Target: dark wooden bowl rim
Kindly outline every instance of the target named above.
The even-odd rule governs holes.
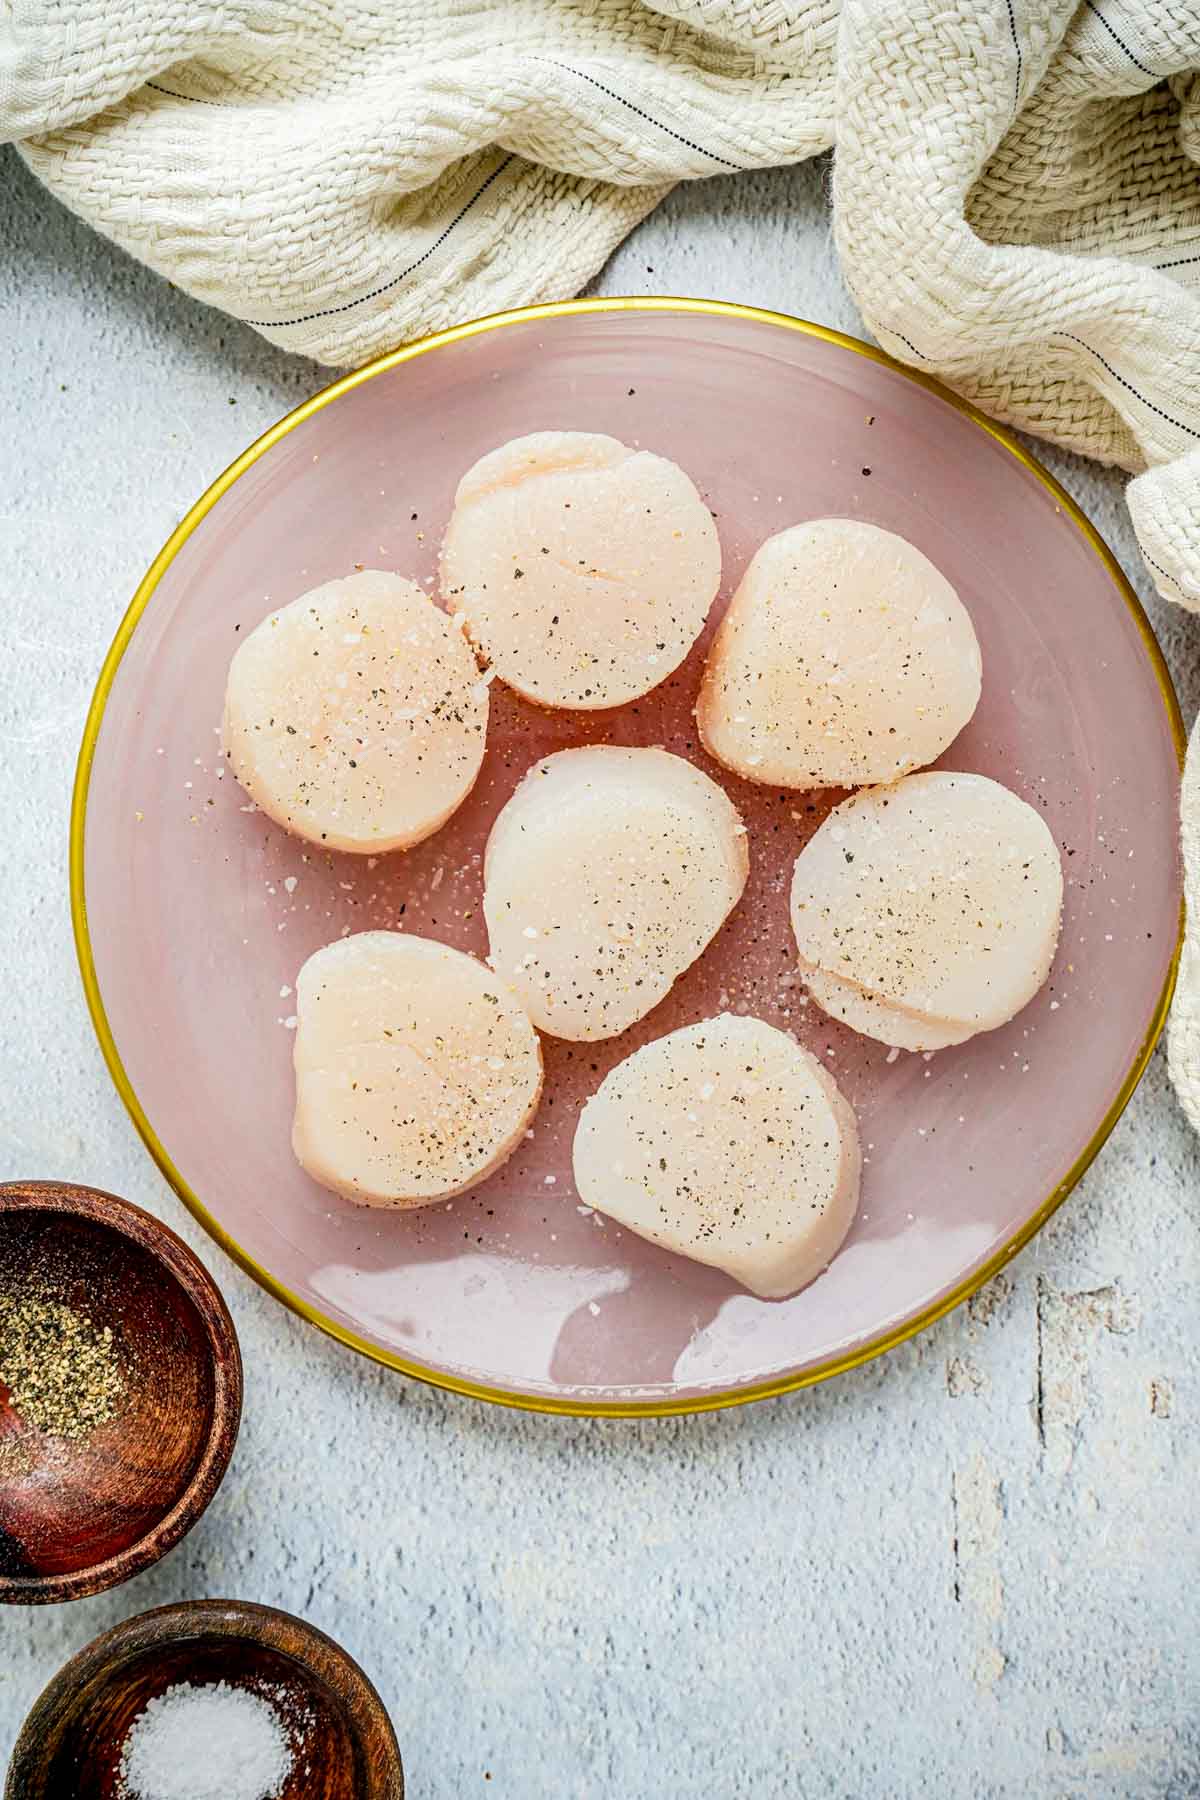
[[[0,1214],[27,1209],[61,1213],[92,1221],[130,1240],[166,1270],[191,1301],[205,1332],[213,1371],[213,1402],[203,1451],[189,1481],[172,1506],[143,1537],[114,1556],[90,1567],[57,1575],[0,1576],[0,1604],[46,1604],[90,1596],[120,1584],[155,1563],[191,1529],[212,1500],[228,1467],[239,1429],[243,1389],[243,1373],[239,1343],[230,1313],[217,1285],[191,1249],[165,1224],[133,1203],[99,1189],[49,1181],[26,1181],[0,1184]]]
[[[378,1692],[356,1661],[336,1642],[310,1623],[279,1609],[247,1601],[210,1599],[180,1602],[151,1610],[124,1621],[95,1639],[62,1667],[35,1702],[16,1740],[4,1792],[6,1800],[42,1800],[46,1790],[38,1784],[52,1740],[70,1717],[74,1700],[96,1680],[162,1647],[223,1638],[258,1643],[297,1662],[339,1698],[363,1754],[369,1782],[367,1800],[404,1800],[404,1779],[401,1755],[393,1725]]]

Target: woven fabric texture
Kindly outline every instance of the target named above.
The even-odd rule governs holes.
[[[937,374],[992,415],[1131,472],[1130,507],[1151,578],[1167,598],[1200,609],[1200,0],[833,0],[140,0],[11,0],[0,12],[0,131],[60,199],[143,261],[284,347],[339,366],[473,315],[575,293],[674,182],[801,160],[835,144],[834,224],[845,277],[870,329],[900,360]],[[1200,1127],[1200,946],[1190,930],[1171,1027],[1171,1066],[1184,1107]],[[1183,849],[1189,909],[1200,920],[1200,744],[1193,742],[1184,789]]]

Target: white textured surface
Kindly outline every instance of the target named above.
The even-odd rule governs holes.
[[[76,1178],[116,1190],[162,1214],[194,1244],[229,1296],[246,1356],[246,1418],[231,1473],[204,1521],[164,1563],[119,1591],[69,1607],[0,1614],[0,1758],[37,1691],[70,1652],[127,1614],[177,1597],[234,1594],[303,1612],[358,1655],[394,1713],[415,1800],[838,1796],[844,1800],[1016,1796],[1186,1799],[1200,1792],[1200,1669],[1192,1495],[1200,1478],[1195,1327],[1200,1255],[1200,1154],[1169,1093],[1161,1053],[1097,1166],[1007,1277],[918,1341],[846,1378],[774,1403],[698,1419],[622,1424],[513,1415],[421,1389],[328,1343],[257,1290],[212,1248],[157,1176],[110,1088],[79,995],[66,906],[66,824],[74,752],[96,669],[138,575],[188,503],[252,435],[323,382],[323,376],[171,290],[90,235],[46,198],[8,153],[0,209],[0,314],[5,342],[0,780],[8,825],[0,879],[0,933],[6,977],[0,1123],[4,1175]],[[857,329],[832,265],[818,166],[681,190],[615,257],[602,288],[734,296]],[[1061,455],[1047,459],[1111,541],[1161,627],[1189,721],[1200,693],[1192,620],[1149,596],[1115,478]]]

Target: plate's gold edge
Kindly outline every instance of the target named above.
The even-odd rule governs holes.
[[[306,400],[257,439],[212,483],[171,534],[139,583],[102,666],[85,723],[72,792],[69,859],[71,921],[86,1001],[104,1059],[121,1100],[160,1171],[192,1214],[229,1257],[277,1300],[337,1341],[408,1376],[461,1395],[527,1411],[565,1415],[633,1418],[697,1413],[783,1395],[853,1369],[903,1343],[953,1310],[1003,1268],[1047,1222],[1088,1168],[1131,1098],[1161,1034],[1173,995],[1183,938],[1183,910],[1173,955],[1145,1037],[1098,1128],[1066,1176],[1023,1227],[951,1291],[914,1318],[812,1368],[768,1382],[677,1399],[615,1402],[520,1393],[457,1378],[382,1348],[314,1308],[261,1267],[219,1223],[185,1181],[153,1129],[124,1068],[104,1008],[89,934],[84,874],[87,804],[94,756],[115,676],[136,628],[166,570],[201,522],[244,472],[291,430],[356,386],[433,349],[509,325],[576,314],[628,311],[697,313],[750,320],[804,333],[875,361],[940,397],[996,440],[1040,481],[1084,536],[1118,588],[1141,635],[1154,672],[1181,766],[1187,741],[1172,681],[1150,622],[1113,552],[1088,518],[1049,472],[1008,432],[930,376],[906,367],[881,349],[810,321],[732,302],[657,296],[570,300],[517,309],[459,325],[383,355]]]

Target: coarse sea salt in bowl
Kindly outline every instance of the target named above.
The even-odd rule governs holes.
[[[276,1609],[239,1601],[205,1600],[163,1607],[132,1618],[96,1639],[60,1670],[35,1704],[16,1742],[4,1800],[232,1800],[404,1800],[401,1754],[388,1714],[367,1676],[344,1650],[311,1624]]]

